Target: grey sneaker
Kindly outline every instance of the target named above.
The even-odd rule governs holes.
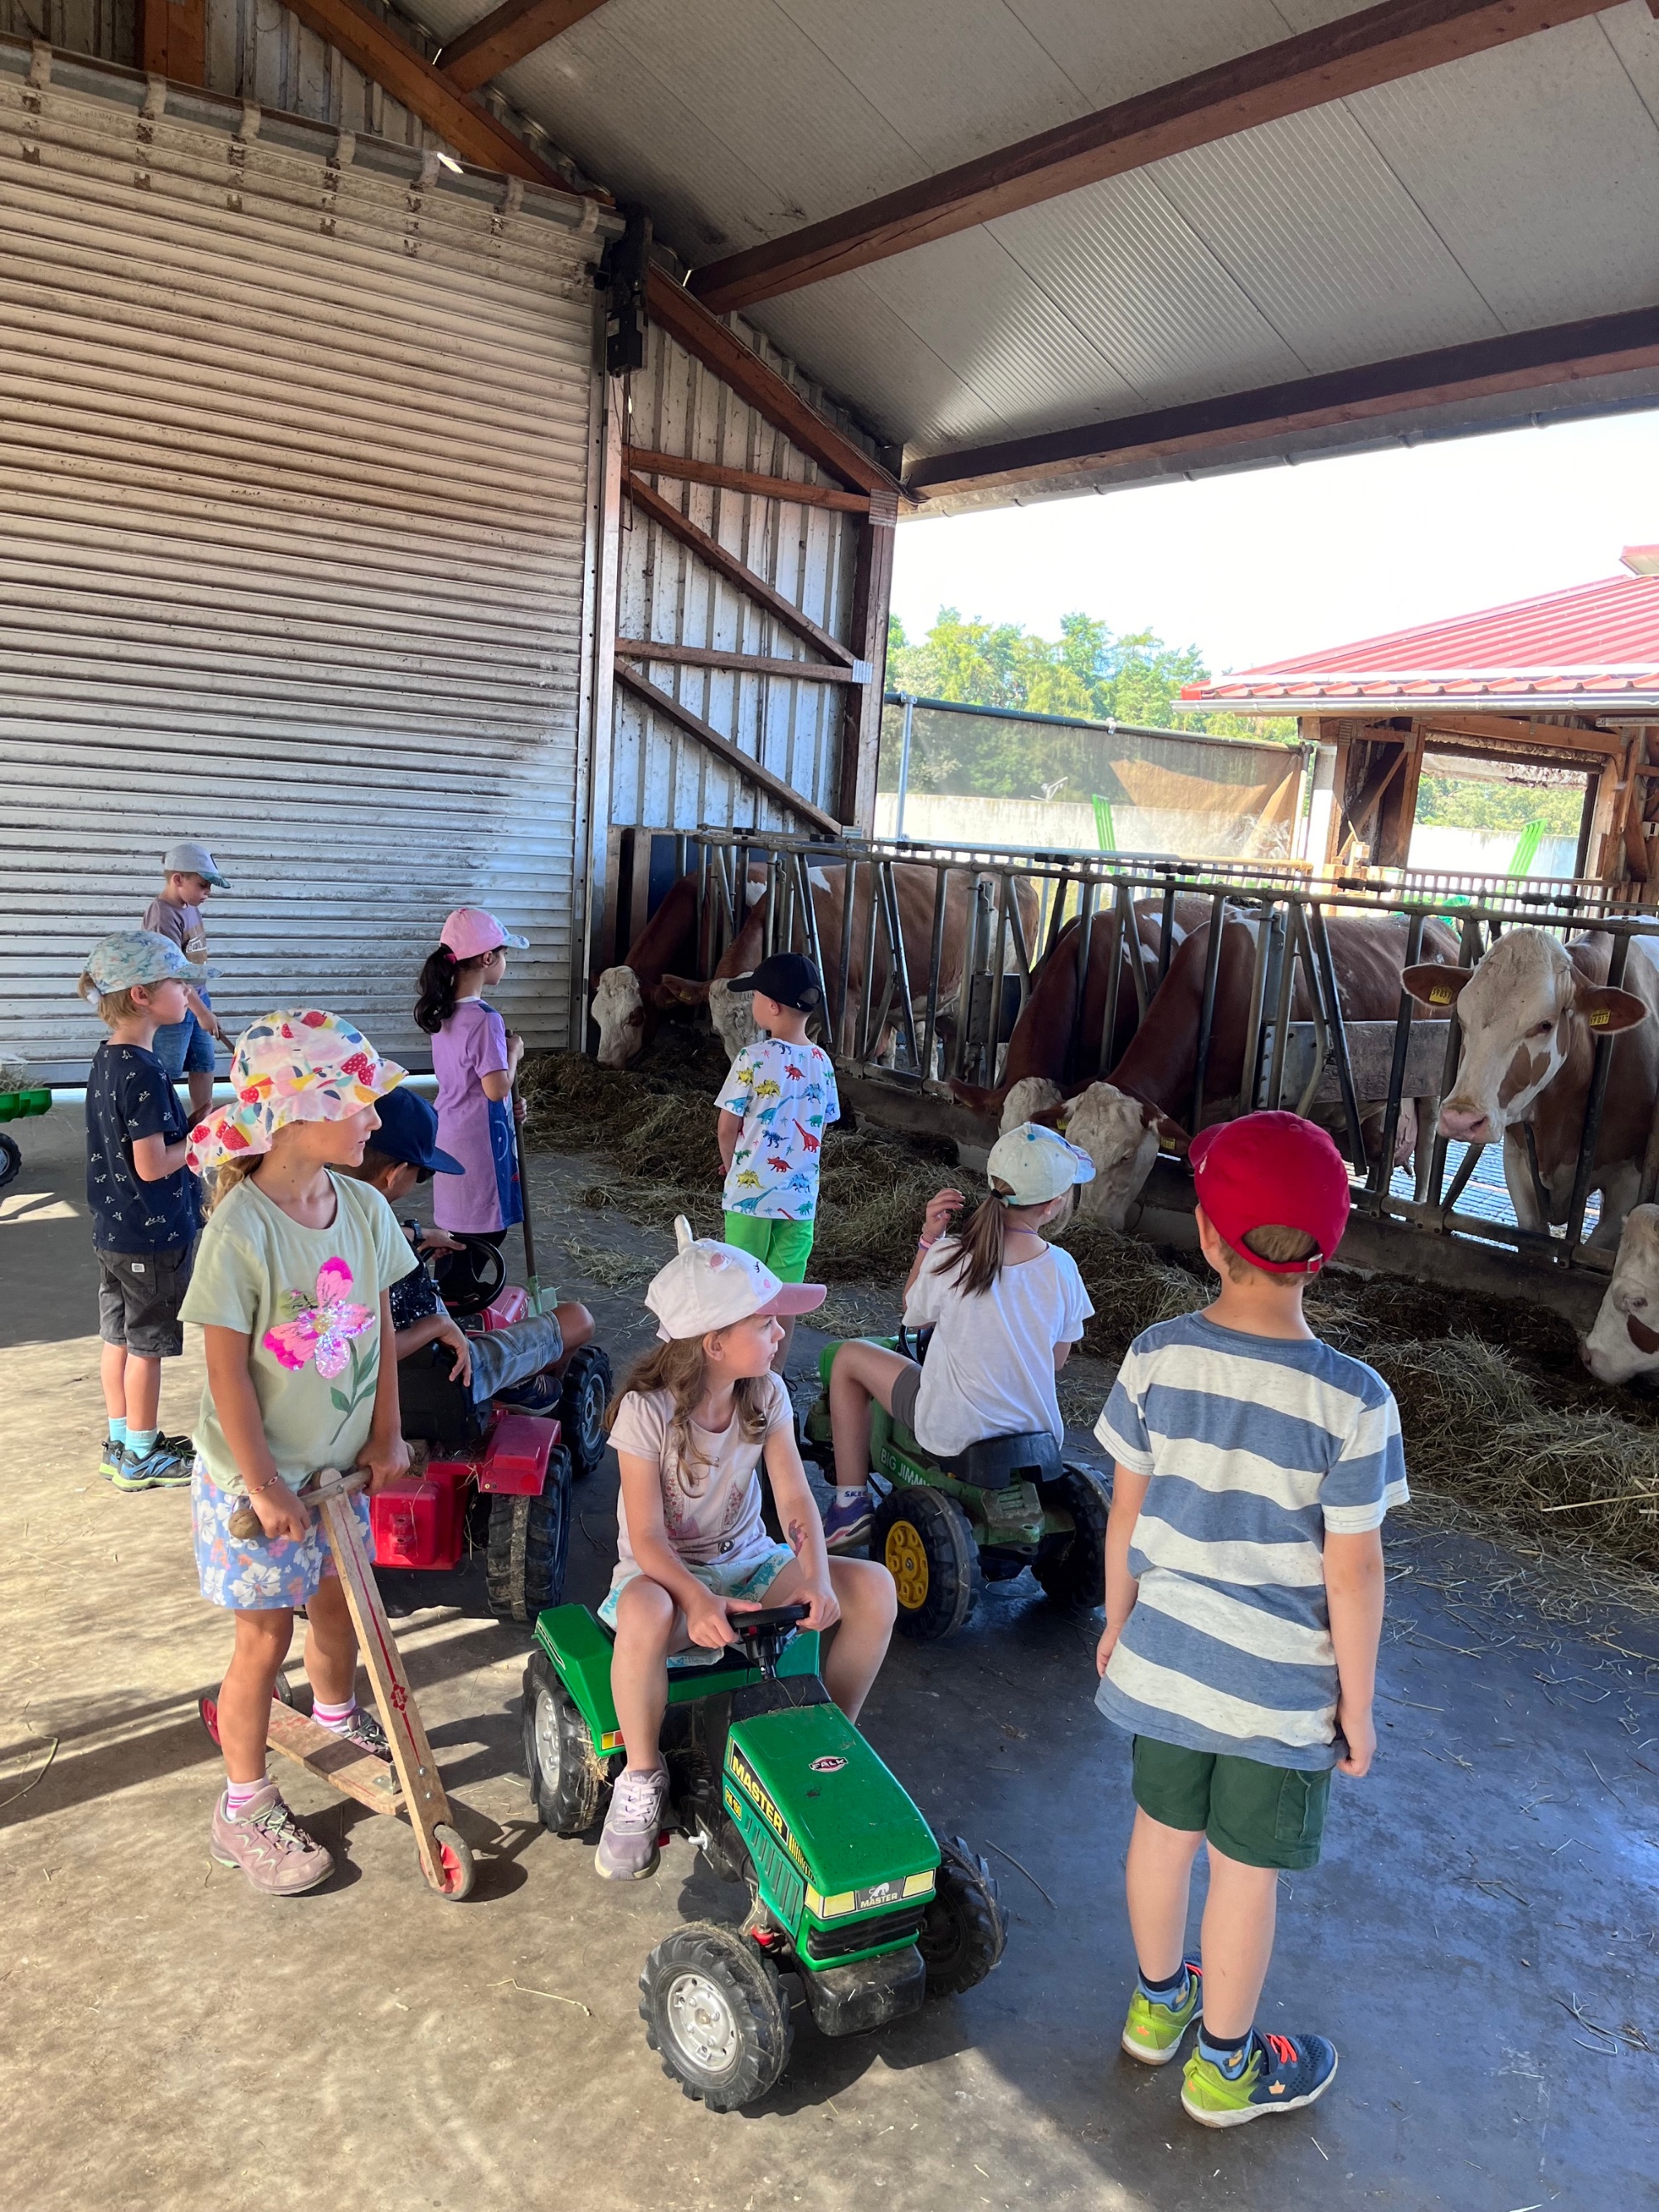
[[[595,1856],[595,1870],[601,1877],[611,1880],[637,1880],[653,1875],[659,1864],[661,1818],[668,1787],[668,1776],[664,1769],[647,1773],[628,1769],[617,1783]]]
[[[341,1741],[350,1744],[364,1753],[388,1761],[391,1758],[390,1746],[378,1717],[358,1706],[342,1727],[328,1729],[328,1732]]]
[[[130,1449],[125,1449],[110,1479],[117,1489],[126,1492],[161,1487],[188,1487],[191,1479],[191,1456],[181,1455],[173,1448],[173,1440],[160,1436],[148,1454],[140,1460]]]
[[[331,1874],[334,1863],[331,1854],[300,1826],[273,1783],[267,1783],[249,1802],[240,1818],[228,1817],[222,1791],[216,1807],[211,1826],[210,1855],[218,1864],[240,1867],[257,1891],[271,1896],[293,1896],[316,1887]]]

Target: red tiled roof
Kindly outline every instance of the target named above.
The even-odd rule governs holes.
[[[1595,713],[1659,708],[1659,574],[1637,574],[1607,579],[1478,613],[1363,641],[1182,687],[1183,700],[1309,712],[1360,704],[1528,708]]]

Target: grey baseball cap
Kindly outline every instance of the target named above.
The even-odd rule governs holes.
[[[208,848],[198,841],[183,840],[173,844],[164,855],[162,866],[167,872],[194,873],[218,888],[229,888],[228,882],[218,870]]]

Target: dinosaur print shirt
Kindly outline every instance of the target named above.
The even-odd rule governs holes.
[[[811,1043],[796,1045],[764,1036],[738,1053],[716,1103],[720,1109],[742,1117],[744,1124],[724,1186],[724,1210],[767,1219],[810,1220],[816,1215],[823,1131],[840,1117],[840,1104],[832,1065],[827,1054]]]

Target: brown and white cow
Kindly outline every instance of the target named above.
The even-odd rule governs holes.
[[[1081,1218],[1098,1220],[1112,1231],[1124,1231],[1129,1209],[1144,1187],[1158,1153],[1161,1139],[1180,1134],[1154,1107],[1125,1094],[1109,1083],[1098,1081],[1062,1108],[1060,1122],[1067,1139],[1087,1152],[1097,1170],[1093,1181],[1080,1187],[1079,1210]]]
[[[1632,941],[1622,989],[1607,985],[1613,940],[1605,931],[1589,933],[1565,946],[1541,928],[1519,927],[1506,932],[1471,970],[1428,964],[1408,970],[1405,987],[1431,1012],[1455,1006],[1463,1038],[1456,1082],[1440,1108],[1439,1127],[1449,1139],[1478,1144],[1502,1140],[1504,1178],[1519,1225],[1537,1231],[1567,1218],[1589,1101],[1595,1042],[1601,1036],[1615,1037],[1589,1188],[1601,1192],[1601,1216],[1589,1243],[1601,1248],[1614,1244],[1637,1194],[1659,1076],[1659,964],[1644,939]],[[1529,1129],[1547,1208],[1540,1209],[1525,1143]]]
[[[1625,1383],[1639,1376],[1659,1376],[1659,1205],[1635,1205],[1626,1216],[1613,1274],[1593,1328],[1581,1346],[1581,1356],[1592,1374],[1605,1383]]]
[[[677,878],[630,945],[624,960],[602,971],[594,981],[589,1013],[599,1030],[598,1061],[601,1066],[619,1069],[631,1063],[652,1040],[660,1018],[688,1003],[674,980],[686,977],[698,961],[698,879],[693,870]],[[723,959],[714,970],[718,975],[735,975],[754,963],[752,955],[732,967]],[[765,872],[752,866],[748,876],[751,896],[765,889]],[[739,939],[738,955],[748,940]]]

